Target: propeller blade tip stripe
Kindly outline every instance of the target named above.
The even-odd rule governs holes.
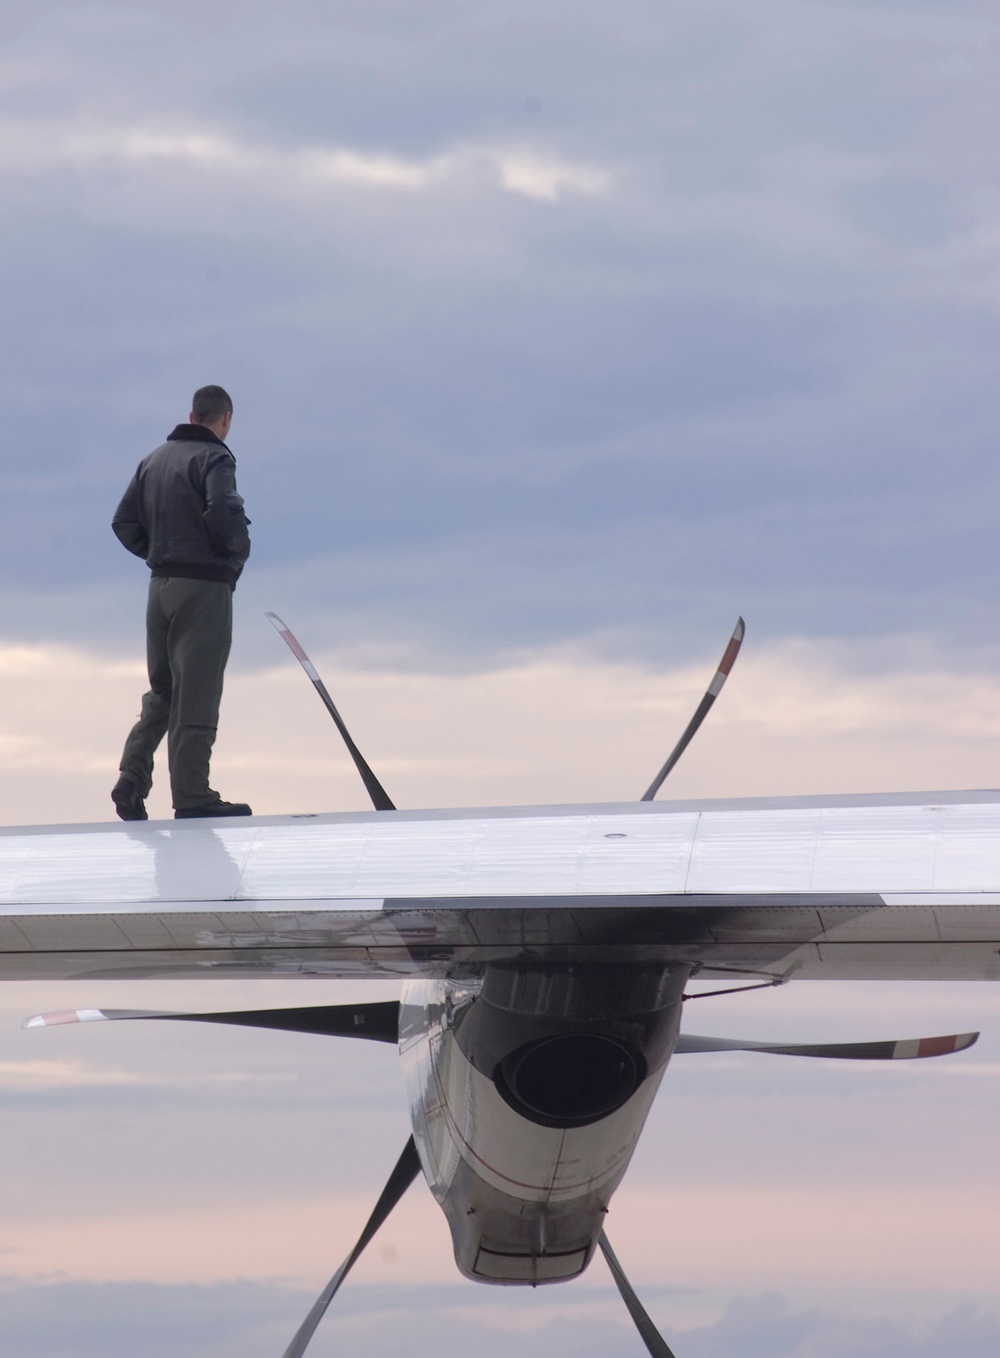
[[[302,665],[311,667],[311,663],[306,653],[292,632],[286,628],[280,632],[283,639],[297,659]]]
[[[962,1034],[919,1039],[916,1053],[917,1057],[928,1057],[953,1053],[970,1046],[975,1039],[972,1034]]]
[[[318,675],[313,670],[308,656],[295,636],[279,616],[271,612],[265,612],[265,616],[275,627],[281,637],[297,659],[310,674],[310,678],[318,679]]]
[[[104,1020],[104,1011],[89,1009],[63,1011],[53,1011],[30,1017],[23,1022],[22,1028],[29,1029]]]
[[[737,657],[742,643],[743,634],[741,630],[739,636],[734,634],[727,646],[726,650],[720,663],[718,673],[724,677],[728,676]]]
[[[902,1040],[893,1044],[892,1059],[917,1059],[952,1054],[970,1047],[978,1039],[979,1033],[966,1033],[932,1037]]]

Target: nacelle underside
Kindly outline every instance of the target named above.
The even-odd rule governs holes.
[[[524,963],[517,967],[487,968],[481,985],[460,987],[444,982],[409,982],[404,988],[400,1027],[401,1048],[417,1147],[428,1183],[449,1220],[457,1266],[467,1277],[484,1282],[533,1285],[567,1280],[584,1271],[593,1254],[612,1195],[623,1177],[677,1037],[687,966],[580,967],[570,974]]]

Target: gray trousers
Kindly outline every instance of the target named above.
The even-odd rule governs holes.
[[[219,798],[209,785],[209,763],[216,735],[225,666],[230,652],[232,628],[232,589],[225,583],[174,577],[150,579],[147,613],[147,661],[150,689],[143,697],[140,717],[127,738],[119,769],[133,781],[143,798],[148,797],[152,782],[154,754],[165,733],[168,737],[168,761],[173,804],[175,811],[203,805]]]

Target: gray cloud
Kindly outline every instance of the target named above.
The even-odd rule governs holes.
[[[239,405],[234,441],[254,525],[258,581],[295,577],[302,609],[328,629],[429,643],[443,657],[612,633],[629,653],[656,655],[667,618],[682,651],[741,606],[766,636],[927,632],[949,647],[995,630],[993,537],[996,315],[992,173],[971,133],[993,114],[994,17],[979,4],[911,12],[896,5],[742,8],[719,3],[688,12],[502,9],[359,7],[301,4],[243,26],[235,6],[191,7],[42,5],[25,14],[0,66],[0,116],[5,122],[2,297],[5,435],[0,573],[12,587],[0,623],[9,636],[72,628],[121,644],[115,613],[96,604],[134,569],[110,537],[106,521],[132,465],[185,411],[188,390],[206,377],[232,385]],[[202,60],[188,59],[188,23],[197,20]],[[69,577],[95,604],[67,603]]]
[[[21,1358],[101,1358],[108,1352],[140,1352],[159,1358],[275,1358],[312,1301],[311,1295],[263,1285],[176,1286],[71,1284],[23,1287],[0,1284],[3,1305],[0,1340]],[[520,1354],[599,1358],[610,1352],[640,1352],[616,1293],[602,1286],[528,1290],[465,1287],[380,1288],[347,1285],[313,1342],[317,1358],[343,1351],[345,1341],[358,1358],[401,1352],[472,1350],[486,1358],[506,1358],[515,1344]],[[851,1299],[806,1305],[773,1293],[732,1298],[712,1323],[670,1329],[669,1320],[686,1298],[648,1288],[643,1298],[681,1358],[818,1358],[862,1351],[869,1358],[949,1358],[957,1351],[971,1358],[993,1358],[1000,1336],[1000,1321],[987,1301],[937,1305],[928,1318],[925,1303],[914,1297],[902,1315],[887,1308],[859,1314]]]

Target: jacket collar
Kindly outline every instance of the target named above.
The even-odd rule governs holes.
[[[189,423],[184,423],[179,425],[167,436],[167,441],[193,441],[214,443],[230,451],[225,443],[220,439],[208,428],[197,424]]]

